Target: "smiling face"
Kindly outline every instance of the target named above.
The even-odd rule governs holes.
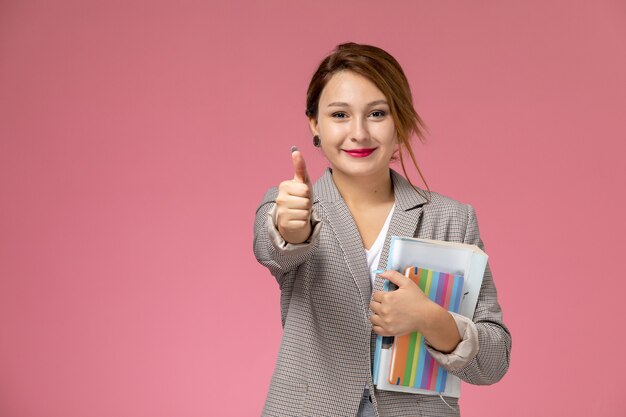
[[[324,88],[320,96],[317,118],[310,119],[311,132],[321,138],[321,149],[333,168],[333,173],[350,177],[374,177],[380,175],[388,175],[389,163],[396,147],[396,131],[387,100],[383,93],[369,79],[350,71],[344,70],[334,74]]]

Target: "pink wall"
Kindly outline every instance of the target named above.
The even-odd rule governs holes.
[[[417,107],[430,128],[429,142],[417,150],[431,188],[476,206],[507,322],[514,338],[510,373],[495,387],[464,387],[463,416],[624,416],[624,331],[618,320],[624,313],[624,214],[626,114],[626,4],[622,1],[418,1],[214,2],[198,1],[48,2],[5,0],[0,2],[0,416],[5,417],[66,417],[251,416],[260,414],[281,336],[277,287],[267,271],[255,262],[251,248],[254,211],[266,188],[291,175],[289,146],[299,145],[315,178],[323,171],[324,161],[311,145],[304,114],[304,95],[307,81],[319,60],[339,42],[352,40],[386,47],[402,63],[412,83]]]

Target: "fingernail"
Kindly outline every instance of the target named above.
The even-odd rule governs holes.
[[[297,146],[292,146],[291,149],[292,154],[293,152],[298,151],[298,150]]]
[[[378,269],[380,270],[375,270],[374,273],[377,274],[381,274],[385,272],[385,270],[383,269]]]

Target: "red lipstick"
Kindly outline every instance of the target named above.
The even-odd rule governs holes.
[[[373,153],[374,152],[376,148],[362,148],[364,149],[359,149],[343,150],[348,154],[353,157],[360,158],[366,157]]]

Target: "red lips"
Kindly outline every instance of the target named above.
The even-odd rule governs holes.
[[[366,157],[373,153],[374,152],[376,148],[365,148],[361,149],[357,149],[345,150],[343,151],[349,154],[349,155],[353,157],[360,158]]]

